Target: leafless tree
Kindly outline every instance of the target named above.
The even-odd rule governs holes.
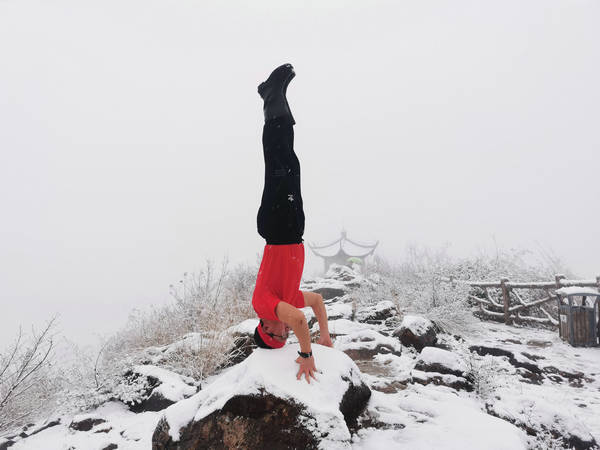
[[[49,382],[47,369],[53,362],[55,317],[48,322],[40,333],[33,329],[30,336],[25,336],[21,327],[14,342],[4,353],[0,353],[0,431],[19,425],[24,421],[39,412],[43,408],[51,389],[47,389]]]

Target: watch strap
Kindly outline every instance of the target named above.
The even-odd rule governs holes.
[[[311,357],[312,355],[312,351],[311,351],[307,353],[303,353],[305,352],[298,351],[298,353],[302,358],[306,358],[306,359]]]

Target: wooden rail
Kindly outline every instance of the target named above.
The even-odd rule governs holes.
[[[453,283],[465,284],[474,288],[481,288],[484,292],[484,298],[469,294],[469,298],[478,302],[480,311],[483,315],[504,321],[507,325],[516,322],[533,322],[557,326],[559,322],[557,318],[541,305],[553,301],[557,301],[555,290],[564,287],[597,287],[600,291],[600,275],[594,280],[567,280],[564,275],[557,274],[554,281],[542,282],[511,282],[506,278],[502,278],[499,282],[477,281],[465,281],[449,278],[444,280]],[[544,290],[546,295],[542,298],[528,302],[524,301],[518,291],[522,289],[530,290],[535,289]],[[540,312],[546,317],[523,316],[523,311],[532,307],[538,307]],[[495,299],[490,293],[490,289],[498,289],[500,293],[499,298]]]

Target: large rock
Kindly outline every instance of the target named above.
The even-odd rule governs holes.
[[[353,426],[358,416],[364,408],[370,396],[370,390],[362,381],[357,366],[348,356],[334,349],[317,345],[312,345],[316,366],[320,371],[310,384],[305,381],[295,379],[299,367],[295,362],[298,346],[289,345],[277,350],[257,349],[243,362],[229,369],[201,392],[166,409],[153,434],[153,449],[291,448],[315,448],[319,446],[338,445],[350,442],[349,426]]]
[[[403,345],[413,347],[420,352],[424,347],[436,345],[437,340],[437,334],[435,325],[430,320],[418,316],[406,315],[403,319],[401,325],[393,332],[393,336],[398,337]]]

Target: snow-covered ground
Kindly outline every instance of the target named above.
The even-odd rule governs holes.
[[[354,311],[346,296],[327,300],[328,313],[339,318],[331,321],[330,328],[335,335],[333,350],[323,348],[316,351],[316,365],[322,372],[320,381],[309,384],[296,380],[297,365],[293,361],[297,344],[291,338],[287,348],[277,351],[256,350],[249,359],[205,381],[200,392],[171,406],[166,414],[174,424],[183,417],[187,420],[205,409],[212,410],[220,405],[211,402],[224,399],[213,394],[229,389],[233,393],[249,380],[277,392],[297,392],[297,400],[326,415],[339,418],[331,404],[321,405],[322,400],[341,393],[326,387],[328,373],[345,366],[342,351],[351,357],[361,371],[362,380],[373,390],[368,405],[351,437],[336,443],[341,448],[364,449],[400,448],[415,449],[523,449],[556,448],[561,437],[566,438],[578,449],[586,442],[600,442],[600,348],[574,348],[560,340],[557,332],[504,325],[482,321],[459,336],[439,334],[437,348],[427,347],[421,352],[403,345],[392,334],[397,324],[383,320],[378,323],[362,323],[351,319],[361,316],[361,310]],[[80,421],[86,417],[62,417],[60,423],[15,443],[10,449],[132,449],[151,449],[152,434],[164,411],[133,413],[119,402],[110,402],[89,413],[96,421],[88,431],[79,431],[70,423]],[[449,373],[435,374],[414,368],[438,363],[453,371],[471,373],[463,378]],[[320,279],[313,286],[343,288],[353,280],[332,280]],[[277,377],[272,378],[264,371],[265,357],[278,362]],[[248,320],[229,330],[243,334],[252,332],[256,321]],[[458,380],[472,384],[474,390],[448,387]],[[169,379],[168,374],[161,373],[162,378]],[[388,310],[382,304],[377,310]]]

